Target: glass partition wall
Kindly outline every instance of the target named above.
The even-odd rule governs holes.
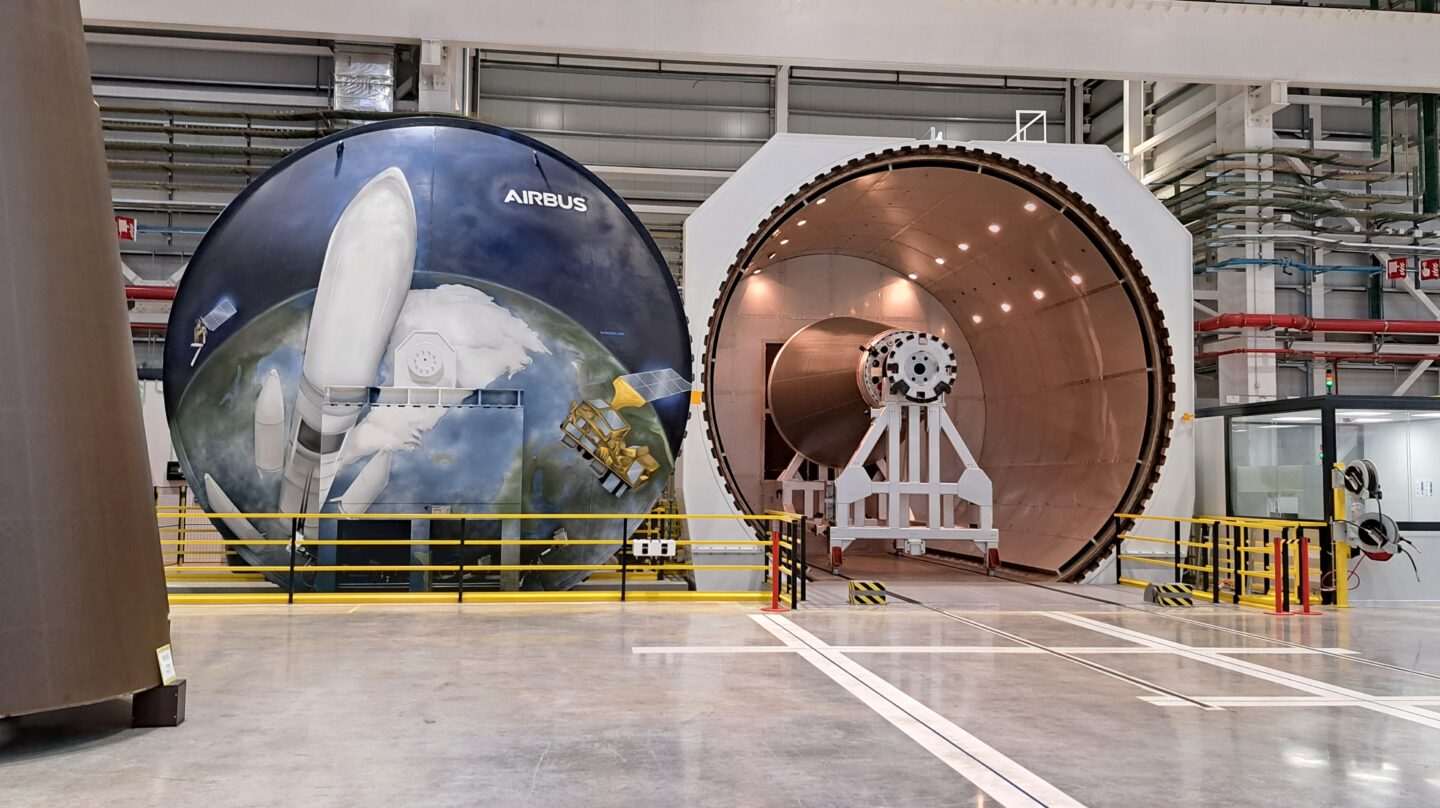
[[[1225,417],[1226,495],[1228,515],[1327,521],[1333,517],[1330,474],[1334,464],[1366,458],[1376,465],[1383,491],[1382,508],[1405,530],[1440,530],[1440,498],[1436,491],[1440,476],[1440,399],[1409,397],[1364,397],[1335,395],[1228,406],[1199,411],[1197,417]]]

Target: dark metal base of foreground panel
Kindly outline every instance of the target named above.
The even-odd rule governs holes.
[[[132,727],[174,727],[183,722],[185,717],[185,704],[186,680],[182,679],[171,684],[160,686],[136,693],[133,698],[132,707]]]

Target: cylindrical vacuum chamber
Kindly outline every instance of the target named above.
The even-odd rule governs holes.
[[[758,210],[705,312],[693,310],[704,290],[693,293],[690,317],[708,320],[703,352],[705,441],[724,488],[740,511],[761,512],[778,504],[775,473],[796,450],[814,462],[842,466],[868,422],[869,412],[857,403],[852,359],[833,359],[888,327],[935,333],[954,349],[957,381],[947,403],[953,421],[993,482],[1002,563],[1013,570],[1069,580],[1094,567],[1112,545],[1122,521],[1113,515],[1141,510],[1157,483],[1174,423],[1176,369],[1162,307],[1145,268],[1111,222],[1079,194],[1037,167],[990,151],[944,143],[880,150],[841,162],[797,187],[777,206]],[[1189,248],[1182,230],[1176,225],[1157,234]],[[712,221],[697,214],[697,238]],[[733,200],[721,197],[724,212],[737,210]],[[1122,172],[1116,182],[1142,188]]]

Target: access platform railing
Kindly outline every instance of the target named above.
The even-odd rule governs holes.
[[[1170,548],[1156,553],[1127,552],[1123,542],[1116,556],[1115,583],[1139,587],[1162,581],[1146,576],[1137,577],[1138,569],[1164,568],[1163,582],[1188,583],[1196,597],[1216,603],[1229,603],[1266,609],[1275,614],[1314,614],[1319,605],[1348,606],[1347,577],[1349,546],[1334,540],[1328,523],[1315,521],[1219,516],[1174,517],[1119,513],[1115,516],[1131,524],[1117,536],[1120,540]]]
[[[756,515],[650,513],[644,514],[388,513],[212,513],[182,504],[156,507],[167,583],[193,590],[170,592],[172,604],[581,602],[678,601],[762,602],[793,607],[805,599],[805,532],[802,516],[778,512]],[[459,522],[445,538],[310,538],[303,535],[306,523],[375,521]],[[598,563],[474,563],[467,549],[512,548],[567,546],[607,546],[615,548],[614,556]],[[453,548],[454,563],[319,563],[313,553],[323,547],[405,547],[429,552],[436,548]],[[488,523],[487,533],[519,533],[521,523],[539,521],[566,523],[620,521],[625,540],[592,538],[475,538],[466,528]],[[317,591],[305,578],[325,574],[379,574],[423,576],[427,583],[416,591]],[[228,520],[284,520],[290,525],[290,538],[225,538],[214,525]],[[697,591],[693,577],[696,571],[760,573],[765,586],[757,590]],[[598,580],[583,589],[566,591],[522,589],[517,585],[523,575],[583,572]],[[681,539],[696,522],[730,521],[745,526],[744,534],[766,537],[751,539]],[[762,549],[764,563],[697,563],[692,549]],[[635,556],[633,538],[661,537],[688,551],[689,560]],[[250,564],[239,556],[239,548],[284,547],[284,564]],[[633,584],[665,580],[685,581],[687,590],[637,589]],[[207,591],[193,591],[195,584],[211,584]]]

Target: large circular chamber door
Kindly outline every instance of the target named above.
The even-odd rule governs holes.
[[[994,486],[994,525],[999,530],[1001,563],[1013,571],[1046,578],[1073,579],[1092,569],[1114,544],[1121,522],[1114,514],[1140,511],[1156,481],[1171,424],[1174,369],[1159,305],[1140,266],[1118,233],[1090,204],[1049,175],[1004,156],[962,147],[928,144],[867,155],[824,174],[796,191],[757,226],[727,274],[714,308],[704,355],[705,418],[720,473],[741,508],[754,513],[779,506],[777,473],[800,448],[802,458],[815,455],[775,426],[771,402],[765,390],[783,346],[805,327],[850,318],[938,335],[954,350],[957,380],[946,408]],[[868,416],[835,390],[846,387],[817,375],[807,415],[849,425]],[[817,422],[809,433],[828,434]]]

